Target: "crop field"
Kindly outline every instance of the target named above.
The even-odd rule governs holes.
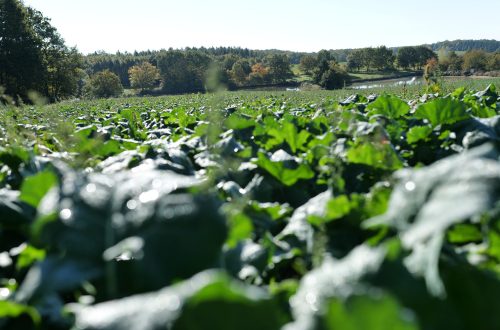
[[[450,83],[438,94],[423,94],[420,87],[388,90],[328,92],[234,93],[63,102],[55,105],[0,108],[0,329],[32,329],[139,330],[167,329],[268,330],[377,329],[383,330],[500,329],[500,95],[492,81],[482,80],[464,88]]]

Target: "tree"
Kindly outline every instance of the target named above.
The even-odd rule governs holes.
[[[240,59],[234,63],[230,72],[230,74],[233,80],[237,85],[242,85],[246,83],[244,82],[247,82],[249,75],[252,71],[252,70],[248,61],[244,59]]]
[[[252,71],[249,76],[249,82],[254,85],[257,85],[267,83],[269,80],[269,70],[263,63],[259,62],[254,64],[251,68]]]
[[[346,70],[338,64],[336,62],[335,58],[327,51],[323,50],[318,53],[318,64],[314,70],[313,75],[313,79],[315,83],[326,89],[336,89],[341,88],[349,84],[351,79]]]
[[[437,59],[438,58],[437,54],[430,49],[430,48],[423,46],[417,46],[416,48],[415,46],[416,54],[416,59],[417,59],[415,64],[418,70],[421,70],[423,66],[425,66],[429,60],[433,59],[433,58]]]
[[[142,62],[141,64],[137,65],[131,67],[128,72],[130,77],[129,79],[132,87],[141,89],[141,91],[152,88],[154,87],[160,77],[160,72],[157,67],[148,62]]]
[[[500,70],[500,52],[496,52],[488,55],[486,69],[489,70]]]
[[[487,53],[483,50],[471,50],[466,52],[463,56],[463,70],[467,71],[476,70],[485,70],[487,65]]]
[[[396,58],[397,64],[402,68],[407,69],[412,68],[415,70],[421,70],[423,66],[425,66],[430,59],[434,58],[438,58],[437,54],[430,49],[424,46],[419,46],[415,47],[403,47],[399,48]]]
[[[346,70],[339,65],[331,61],[328,69],[323,72],[319,80],[318,79],[318,84],[322,87],[329,90],[334,89],[339,89],[344,87],[350,84],[351,80],[349,75]]]
[[[361,51],[361,56],[363,65],[366,67],[366,71],[370,71],[370,70],[373,66],[375,54],[375,49],[371,47],[367,48],[363,48]]]
[[[446,73],[447,74],[460,74],[462,69],[463,61],[462,57],[457,55],[454,51],[448,51],[446,55],[446,56],[441,57],[440,55],[439,60],[439,64],[440,70]]]
[[[302,71],[307,74],[311,74],[316,66],[317,64],[317,59],[315,56],[311,55],[306,55],[301,57],[299,66]]]
[[[199,92],[205,90],[205,81],[208,69],[212,61],[208,55],[200,51],[194,50],[183,51],[173,50],[163,52],[157,56],[157,67],[159,68],[162,81],[162,90],[167,93],[178,93]]]
[[[63,40],[56,30],[50,23],[50,19],[43,16],[41,12],[25,6],[19,0],[0,0],[0,84],[5,85],[8,94],[19,95],[26,100],[28,91],[35,91],[53,101],[74,95],[78,92],[78,86],[82,76],[82,57],[76,49],[66,47]]]
[[[29,23],[27,10],[19,0],[0,0],[0,85],[4,86],[7,95],[18,96],[26,100],[29,90],[41,91],[43,83],[44,62],[41,50],[42,46],[42,42]]]
[[[118,76],[114,73],[108,70],[103,71],[99,72],[90,78],[87,87],[87,93],[95,97],[102,98],[115,97],[121,95],[123,91],[123,87]]]
[[[231,71],[235,63],[242,59],[243,58],[239,56],[234,54],[225,54],[227,55],[223,55],[221,62],[222,62],[222,68],[226,70],[227,71]]]
[[[45,73],[46,74],[45,87],[45,94],[52,102],[60,100],[71,96],[78,95],[81,82],[86,74],[82,68],[82,56],[74,47],[60,52],[54,52],[49,56],[46,57],[46,61],[47,65]]]
[[[41,92],[52,101],[56,101],[76,94],[78,89],[78,84],[83,74],[82,70],[83,62],[82,57],[75,48],[69,48],[65,45],[64,40],[50,23],[50,19],[44,17],[41,12],[27,6],[27,16],[29,24],[34,30],[41,42],[40,50],[43,58],[43,89]]]
[[[360,50],[353,50],[347,57],[347,68],[352,71],[359,71],[363,64]]]
[[[408,68],[413,67],[416,65],[414,64],[418,62],[418,56],[415,47],[400,47],[397,52],[396,59],[397,65],[401,68],[406,69],[410,69]]]
[[[317,55],[317,60],[318,64],[325,62],[335,61],[336,60],[335,58],[330,51],[323,49],[319,51]]]
[[[265,61],[266,65],[269,69],[269,73],[271,81],[276,84],[277,83],[282,83],[293,76],[290,65],[290,62],[287,56],[283,54],[274,54],[266,56]]]
[[[376,48],[375,48],[371,54],[372,58],[371,62],[372,62],[374,67],[380,70],[387,70],[393,68],[395,58],[392,51],[385,46],[381,46]]]

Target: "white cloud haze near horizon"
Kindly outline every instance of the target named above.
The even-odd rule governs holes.
[[[69,46],[76,46],[81,52],[86,53],[102,50],[109,52],[193,47],[230,46],[257,49],[279,49],[297,51],[317,51],[321,49],[355,48],[384,45],[389,46],[416,45],[454,39],[500,39],[500,0],[483,0],[475,9],[475,4],[469,1],[435,0],[404,1],[390,0],[373,1],[365,0],[340,1],[336,0],[311,0],[307,1],[289,0],[256,0],[249,2],[240,2],[225,0],[206,1],[199,0],[167,1],[153,0],[23,0],[25,4],[39,10],[52,21]]]

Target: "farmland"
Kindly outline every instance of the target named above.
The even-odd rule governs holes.
[[[499,303],[500,289],[500,102],[497,79],[447,82],[437,94],[425,94],[421,85],[359,91],[348,90],[307,92],[247,92],[61,102],[57,104],[0,108],[0,329],[285,329],[500,329]]]

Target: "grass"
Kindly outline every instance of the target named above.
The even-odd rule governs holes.
[[[308,82],[312,82],[312,77],[301,70],[300,65],[298,64],[293,64],[292,66],[291,64],[291,69],[294,75],[294,81],[299,83]]]

